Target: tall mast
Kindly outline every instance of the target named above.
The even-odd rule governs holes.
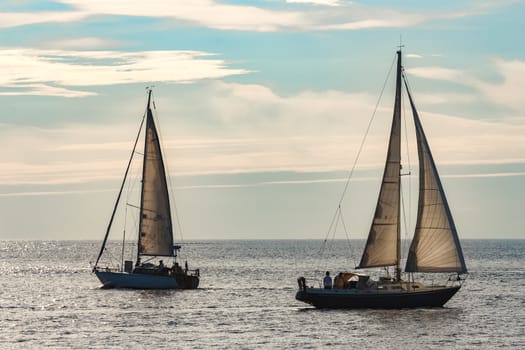
[[[140,207],[139,214],[140,212],[139,225],[137,244],[137,260],[136,264],[139,265],[140,263],[140,254],[141,250],[140,248],[141,242],[140,238],[142,230],[143,224],[143,216],[142,214],[144,202],[144,178],[146,166],[147,158],[146,145],[147,141],[145,136],[144,154],[143,159],[142,175],[141,182],[141,194]],[[148,89],[148,98],[146,110],[145,116],[146,115],[149,123],[150,113],[151,115],[150,103],[151,99],[152,89]],[[146,130],[147,133],[147,127]]]
[[[397,52],[398,60],[397,64],[396,85],[396,92],[394,110],[394,114],[398,116],[399,119],[401,119],[401,100],[402,78],[402,53],[401,49],[402,45],[401,44]],[[395,274],[395,279],[400,282],[401,276],[401,241],[400,224],[401,220],[400,213],[400,206],[398,206],[397,213],[398,218],[397,223],[397,264]],[[398,189],[398,198],[401,194],[401,187],[399,184]],[[398,181],[400,182],[401,173],[401,166],[399,166],[399,177]],[[400,147],[400,143],[398,146]]]

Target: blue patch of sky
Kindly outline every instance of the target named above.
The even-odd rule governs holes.
[[[525,29],[525,25],[523,19],[525,12],[525,3],[517,3],[504,8],[496,8],[489,14],[485,15],[468,17],[462,20],[462,27],[463,35],[451,36],[451,40],[457,48],[463,51],[468,51],[472,56],[477,55],[488,55],[492,56],[496,55],[508,59],[525,59],[525,51],[519,43],[522,39],[522,34]]]

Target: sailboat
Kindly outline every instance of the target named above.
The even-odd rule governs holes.
[[[305,277],[298,278],[299,289],[296,295],[297,300],[322,308],[396,308],[441,307],[459,290],[466,275],[468,273],[456,228],[434,160],[409,88],[402,64],[401,48],[397,53],[397,67],[395,101],[386,162],[376,207],[368,237],[360,262],[356,269],[394,267],[394,275],[381,276],[376,282],[367,274],[358,271],[339,273],[332,288],[308,286]],[[415,127],[419,167],[419,184],[418,207],[414,236],[410,246],[404,270],[409,279],[403,279],[401,264],[401,164],[401,97],[403,85],[406,89],[411,108]],[[413,273],[434,273],[449,274],[445,283],[430,285],[415,281]]]
[[[148,88],[148,97],[146,111],[143,117],[112,214],[98,256],[94,265],[93,271],[105,288],[162,289],[193,289],[198,287],[200,274],[198,269],[189,270],[186,260],[184,268],[178,263],[177,255],[182,246],[174,244],[170,203],[165,171],[160,142],[151,107],[152,101],[152,90]],[[139,213],[137,248],[136,262],[125,260],[117,268],[103,267],[99,265],[101,257],[106,250],[109,235],[126,181],[142,130],[145,119],[144,148],[142,164],[142,175],[140,197],[140,206],[135,206]],[[121,251],[124,257],[124,241]]]

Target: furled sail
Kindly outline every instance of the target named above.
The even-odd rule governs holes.
[[[168,190],[167,187],[165,170],[158,136],[150,106],[151,90],[148,100],[146,126],[145,147],[144,152],[142,189],[140,213],[138,253],[142,255],[173,256],[173,240],[171,215]]]
[[[407,86],[408,95],[412,110],[416,132],[419,163],[419,192],[418,211],[415,232],[408,255],[405,272],[449,272],[466,273],[467,270],[456,229],[435,164],[424,132],[418,114]]]
[[[384,174],[373,220],[369,233],[366,245],[358,268],[374,267],[396,265],[399,263],[399,250],[400,230],[399,226],[400,200],[400,181],[401,133],[401,52],[398,51],[397,73],[396,80],[396,91],[393,118]]]

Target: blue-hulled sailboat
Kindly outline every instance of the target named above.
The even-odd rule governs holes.
[[[152,111],[152,92],[149,88],[147,105],[124,177],[106,232],[102,245],[94,266],[93,271],[102,283],[104,288],[162,289],[193,289],[199,286],[199,269],[189,271],[187,261],[183,268],[176,258],[181,245],[174,245],[171,212],[165,169],[158,133],[155,124]],[[105,251],[109,235],[125,184],[141,133],[145,121],[146,121],[144,141],[144,149],[142,165],[142,175],[140,199],[140,205],[136,207],[139,212],[138,239],[136,261],[129,260],[123,261],[117,268],[100,266],[100,260]],[[124,257],[124,241],[121,253]]]

